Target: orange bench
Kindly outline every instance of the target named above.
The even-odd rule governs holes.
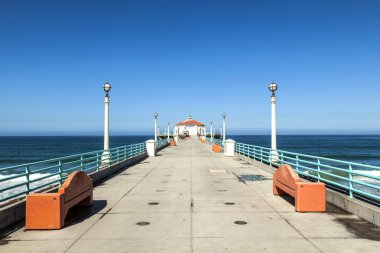
[[[295,200],[295,210],[298,212],[324,212],[326,209],[326,189],[324,183],[317,183],[301,182],[301,180],[294,171],[290,165],[281,165],[276,171],[273,176],[273,195],[283,195],[287,194],[293,196]]]
[[[213,144],[212,147],[213,152],[219,153],[220,151],[221,153],[221,146]]]
[[[174,138],[172,138],[170,145],[171,146],[176,146],[176,144]]]
[[[63,227],[65,218],[69,209],[75,206],[88,206],[92,205],[93,197],[93,186],[92,181],[86,173],[81,171],[76,171],[71,173],[62,186],[59,188],[57,193],[33,193],[26,196],[26,229],[59,229]]]

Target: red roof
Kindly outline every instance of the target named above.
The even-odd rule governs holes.
[[[190,118],[176,124],[176,126],[185,125],[193,125],[202,126],[206,126],[202,123],[197,121]]]

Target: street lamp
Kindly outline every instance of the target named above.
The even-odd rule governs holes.
[[[269,89],[272,93],[271,100],[271,158],[272,162],[278,162],[279,155],[277,151],[277,143],[276,136],[277,138],[276,127],[276,98],[275,93],[278,88],[277,84],[272,81],[269,85]]]
[[[226,134],[226,113],[224,113],[222,114],[223,120],[223,133],[222,131],[223,139],[223,143],[224,145]]]
[[[104,150],[103,154],[104,158],[106,158],[104,162],[107,163],[109,160],[109,102],[110,104],[109,96],[108,92],[109,93],[111,89],[111,85],[107,81],[104,85],[103,88],[106,93],[105,98],[105,115],[104,134]]]
[[[157,123],[158,113],[154,113],[154,129],[155,139],[154,139],[157,146]]]
[[[213,123],[211,120],[210,125],[210,133],[211,143],[213,140]]]
[[[168,122],[167,127],[167,141],[170,142],[170,122]]]

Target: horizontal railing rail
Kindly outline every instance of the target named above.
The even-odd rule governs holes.
[[[283,164],[290,164],[300,176],[314,181],[323,182],[329,187],[344,193],[351,197],[355,197],[379,204],[380,204],[380,167],[333,159],[297,153],[280,150],[275,150],[268,148],[242,143],[235,143],[235,149],[236,153],[246,156],[271,166],[277,167]]]
[[[223,148],[224,148],[224,144],[223,140],[214,138],[212,140],[210,137],[206,137],[206,142],[215,144],[221,146]]]
[[[158,137],[156,147],[159,148],[160,148],[168,144],[168,139],[166,138],[163,139],[159,138]]]
[[[9,201],[16,198],[22,198],[32,192],[41,192],[54,187],[61,186],[64,181],[71,172],[78,170],[83,171],[89,174],[98,171],[107,169],[116,164],[143,154],[146,152],[145,142],[141,143],[112,148],[108,150],[103,150],[90,152],[31,163],[8,167],[0,168],[0,202]]]

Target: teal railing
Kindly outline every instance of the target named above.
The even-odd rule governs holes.
[[[350,196],[380,204],[380,167],[326,158],[278,150],[273,150],[269,148],[240,143],[236,143],[235,152],[271,166],[277,167],[283,164],[287,164],[291,165],[299,176],[309,179],[313,181],[323,182],[329,187],[344,193]]]
[[[206,142],[211,143],[213,143],[222,147],[223,149],[224,145],[223,140],[214,138],[213,137],[212,141],[210,137],[206,137]]]
[[[133,144],[109,149],[109,151],[96,151],[58,158],[4,168],[0,168],[0,202],[18,198],[22,198],[26,195],[32,192],[41,192],[61,185],[70,173],[77,170],[83,171],[89,174],[101,170],[105,170],[109,168],[113,165],[146,153],[145,142],[143,143]]]
[[[166,145],[167,145],[168,141],[167,138],[162,139],[158,138],[157,141],[156,147],[159,149],[160,148]]]

